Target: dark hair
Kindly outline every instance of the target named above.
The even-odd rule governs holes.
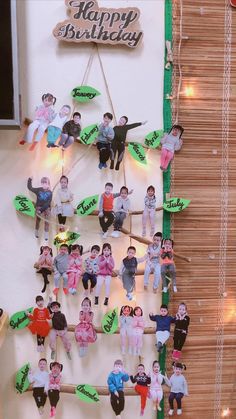
[[[110,243],[104,243],[102,247],[102,253],[101,253],[103,256],[103,252],[106,247],[111,251],[112,254],[112,251]]]
[[[60,309],[61,305],[58,301],[54,301],[50,304],[50,308],[55,307],[53,306],[58,306]]]
[[[113,119],[113,115],[110,113],[108,112],[104,114],[103,117],[105,118],[106,117],[111,120]]]
[[[127,193],[128,195],[128,188],[126,186],[122,186],[120,189],[120,194],[124,189]]]
[[[123,118],[126,120],[126,124],[125,122],[126,125],[128,121],[128,117],[126,116],[125,116],[120,117]]]
[[[81,119],[81,114],[78,112],[74,112],[73,115],[73,119],[75,116],[79,116]]]
[[[87,297],[86,297],[82,300],[81,305],[82,306],[85,301],[88,301],[91,308],[91,300]]]
[[[48,248],[49,250],[50,255],[53,256],[52,249],[53,248],[51,248],[47,245],[43,246],[41,246],[40,249],[40,256],[42,254],[45,248]]]
[[[123,361],[119,359],[115,361],[114,364],[115,365],[123,365]]]
[[[160,232],[156,232],[153,237],[158,237],[162,238],[162,233]]]
[[[171,128],[168,133],[169,135],[171,132],[173,128],[174,130],[174,128],[179,130],[180,131],[180,135],[179,137],[180,139],[184,131],[184,129],[181,125],[177,124],[174,124]]]
[[[57,365],[60,367],[60,371],[62,371],[63,367],[63,365],[56,361],[55,361],[51,363],[50,364],[50,369],[51,371],[53,367]]]
[[[73,252],[72,251],[77,249],[78,248],[80,253],[80,257],[83,253],[83,246],[78,244],[72,244],[74,245],[70,245],[69,248],[69,253]]]
[[[145,368],[144,364],[140,363],[139,365],[138,363],[138,367],[142,366],[143,367]]]
[[[37,295],[35,299],[36,303],[40,301],[44,301],[44,298],[40,295],[38,295],[38,297]]]
[[[62,243],[60,246],[60,250],[62,247],[67,247],[65,248],[69,249],[69,247],[66,243]]]
[[[124,305],[123,307],[122,305],[120,312],[120,317],[123,313],[123,311],[125,308],[129,308],[130,312],[130,314],[128,315],[133,316],[133,308],[132,307],[128,305]]]
[[[62,108],[65,107],[69,109],[70,111],[71,109],[72,108],[68,105],[63,105]]]
[[[47,363],[47,359],[45,358],[41,358],[40,360],[39,358],[38,365],[40,361],[43,361]]]
[[[104,187],[109,186],[113,188],[113,184],[111,182],[107,182],[105,185],[106,186]]]
[[[140,306],[136,306],[133,310],[133,314],[135,315],[135,311],[138,309],[142,310],[141,311],[141,316],[143,316],[143,311],[141,307]]]
[[[98,250],[96,251],[100,252],[100,246],[96,245],[93,245],[91,248],[91,252],[94,250]]]
[[[165,243],[167,240],[171,242],[173,248],[174,244],[174,241],[173,240],[169,238],[164,238],[166,239],[162,239],[161,246],[162,247],[164,247]]]
[[[160,368],[160,366],[159,361],[155,360],[154,360],[152,364],[152,366],[153,368],[156,363],[159,365]]]
[[[130,250],[134,250],[136,253],[136,248],[133,246],[129,246],[127,250],[127,252]]]
[[[185,306],[187,312],[187,307],[186,303],[182,302],[178,304],[178,307],[182,305]]]
[[[155,187],[153,185],[149,185],[147,189],[147,192],[151,190],[153,190],[155,194]]]
[[[168,312],[168,306],[166,304],[162,304],[160,307],[160,309],[166,309]]]
[[[44,101],[45,99],[49,99],[53,102],[53,106],[56,102],[56,99],[53,95],[49,93],[46,93],[42,95],[42,101]]]
[[[173,367],[178,368],[182,370],[186,370],[186,365],[179,362],[173,362],[172,365]]]
[[[60,178],[59,182],[61,182],[62,179],[65,179],[67,182],[68,184],[69,180],[68,177],[64,175],[63,174]]]

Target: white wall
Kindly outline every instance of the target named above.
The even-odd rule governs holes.
[[[0,215],[2,222],[1,253],[2,257],[1,272],[2,291],[0,304],[9,314],[32,305],[41,288],[41,279],[34,272],[33,266],[44,238],[37,240],[33,236],[34,220],[15,213],[12,203],[14,196],[21,193],[31,196],[26,187],[27,176],[33,175],[35,185],[39,183],[41,176],[48,175],[54,186],[61,174],[60,150],[50,150],[45,147],[45,138],[33,153],[17,145],[20,133],[16,131],[0,131],[1,156],[0,175],[4,180],[1,195]],[[140,23],[144,33],[142,45],[135,50],[122,47],[99,46],[99,49],[117,118],[122,115],[128,115],[130,122],[148,120],[148,124],[130,132],[128,139],[142,142],[146,133],[162,127],[163,56],[164,46],[164,1],[112,1],[99,1],[100,6],[115,7],[138,6],[141,12]],[[60,43],[51,35],[55,25],[66,18],[66,9],[62,0],[21,0],[17,2],[18,10],[20,64],[20,81],[22,100],[22,116],[33,118],[34,107],[38,104],[43,93],[51,92],[57,97],[56,110],[66,103],[73,105],[70,95],[71,89],[81,83],[91,50],[90,45]],[[28,360],[35,366],[38,359],[34,337],[26,330],[19,332],[10,331],[1,351],[1,381],[4,419],[38,418],[38,414],[31,393],[16,395],[13,389],[14,372]],[[78,357],[74,340],[71,363],[66,358],[60,342],[58,346],[59,359],[64,363],[63,382],[77,384],[86,381],[93,385],[106,385],[106,379],[115,358],[120,358],[119,336],[109,337],[99,335],[97,343],[91,347],[87,358],[81,361]],[[115,191],[124,184],[124,172],[97,171],[97,153],[94,148],[71,170],[72,166],[86,149],[76,143],[65,154],[65,171],[69,173],[70,186],[75,195],[75,204],[88,195],[102,192],[106,181],[113,182]],[[149,151],[148,156],[149,165],[145,167],[137,163],[126,153],[124,165],[128,188],[133,186],[132,209],[143,209],[143,198],[148,184],[156,186],[158,205],[162,203],[162,183],[159,167],[159,151]],[[95,57],[87,83],[103,93],[91,103],[77,107],[82,114],[83,126],[100,121],[103,113],[111,110],[97,57]],[[102,397],[99,406],[84,404],[71,395],[62,394],[58,409],[58,418],[77,417],[81,419],[86,417],[97,418],[114,417],[107,398]],[[71,227],[81,232],[81,243],[85,245],[102,244],[99,234],[99,227],[97,218],[77,219],[73,220]],[[137,301],[144,309],[146,317],[151,310],[157,311],[160,300],[150,291],[144,296],[142,278],[137,279]],[[70,323],[76,323],[83,292],[80,284],[79,296],[66,298],[60,294],[59,299]],[[109,238],[118,267],[130,242],[127,236],[117,240]],[[146,336],[144,342],[144,361],[148,371],[156,354],[154,350],[154,336]],[[115,278],[112,288],[111,306],[120,305],[126,302],[120,283]],[[127,398],[125,417],[130,419],[139,414],[139,398]],[[127,356],[125,361],[127,370],[132,373],[138,361]],[[132,219],[132,231],[141,234],[140,216]],[[98,325],[105,311],[102,307],[95,309],[95,324]],[[137,248],[138,257],[144,253],[145,246],[132,242]],[[156,229],[161,230],[162,214],[157,212]],[[52,228],[50,235],[51,243],[56,230]],[[50,351],[47,346],[46,356],[50,361]],[[150,405],[146,417],[152,417]],[[147,319],[147,326],[152,324]]]

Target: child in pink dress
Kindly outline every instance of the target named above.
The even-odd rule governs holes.
[[[150,374],[151,382],[150,387],[149,396],[153,403],[153,410],[156,410],[161,411],[160,403],[163,397],[163,393],[162,386],[163,380],[167,385],[169,382],[168,378],[160,373],[160,367],[158,361],[154,361],[152,365],[152,371]]]
[[[56,407],[60,397],[61,374],[62,368],[63,370],[63,365],[57,362],[52,362],[50,365],[50,369],[51,371],[49,375],[49,386],[48,395],[51,407],[50,413],[50,417],[55,417],[56,413]]]
[[[98,258],[98,268],[97,281],[95,295],[95,305],[98,305],[100,292],[103,282],[105,282],[105,296],[104,305],[108,305],[108,303],[110,292],[110,286],[112,275],[112,271],[114,268],[115,263],[113,258],[112,256],[112,252],[111,245],[108,243],[104,243],[102,249],[102,253]]]
[[[77,244],[76,244],[69,247],[69,253],[70,251],[68,262],[68,268],[67,272],[68,278],[68,288],[69,292],[73,295],[76,294],[77,290],[77,286],[80,278],[81,278],[83,271],[82,264],[83,266],[83,261],[81,256],[83,251],[83,247]]]
[[[81,308],[82,308],[79,315],[79,323],[75,328],[75,338],[79,348],[79,356],[82,357],[86,355],[88,350],[88,345],[89,343],[93,343],[97,340],[97,336],[96,332],[92,323],[94,314],[91,310],[91,300],[87,297],[82,301]]]
[[[143,337],[145,322],[143,317],[143,313],[142,308],[138,306],[134,308],[133,312],[132,333],[131,343],[132,349],[132,354],[135,355],[141,355],[141,350],[143,342]]]
[[[161,152],[161,162],[160,169],[164,171],[164,172],[167,171],[169,164],[174,157],[175,150],[176,151],[177,151],[181,149],[182,145],[182,141],[181,137],[184,131],[183,127],[180,125],[174,124],[168,133],[164,135],[160,142],[161,142],[162,147]]]

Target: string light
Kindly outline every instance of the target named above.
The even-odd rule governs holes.
[[[194,95],[194,90],[192,86],[186,86],[184,92],[185,96],[188,97],[193,97]]]
[[[231,409],[228,408],[224,409],[222,413],[222,417],[228,417],[230,414],[230,410]]]

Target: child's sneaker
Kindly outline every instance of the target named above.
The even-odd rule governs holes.
[[[43,405],[42,407],[41,405],[38,409],[40,415],[43,415],[44,411]]]
[[[166,287],[163,288],[163,293],[167,293],[168,288]]]
[[[127,297],[130,302],[133,298],[132,293],[127,293]]]
[[[103,168],[103,164],[101,163],[99,163],[98,168],[101,169]]]
[[[104,232],[102,236],[103,238],[107,238],[108,236],[108,231],[106,232]]]
[[[23,145],[27,142],[23,139],[21,139],[19,142],[20,145]]]
[[[177,290],[177,287],[175,286],[173,286],[173,290],[176,294]]]
[[[99,297],[97,296],[95,296],[95,303],[93,304],[98,305],[99,301]]]
[[[70,294],[73,294],[73,288],[69,288],[69,290],[68,290]]]
[[[109,300],[107,296],[104,301],[104,305],[107,306],[108,304],[108,302]]]
[[[182,413],[182,409],[177,409],[177,415],[181,415]]]
[[[157,292],[157,288],[153,288],[153,293],[156,294]]]
[[[172,416],[174,412],[173,408],[172,410],[171,408],[168,413],[169,416]]]
[[[33,151],[37,145],[37,142],[33,142],[29,149],[29,151]]]
[[[45,241],[48,241],[49,237],[49,232],[45,231],[44,233],[44,237]]]
[[[59,288],[54,288],[53,293],[55,295],[57,295],[59,291]]]
[[[72,288],[72,295],[75,295],[77,292],[76,288]]]
[[[120,234],[119,231],[115,230],[114,230],[111,235],[111,237],[116,238],[118,238]]]
[[[38,238],[39,238],[39,230],[35,230],[35,237]]]
[[[144,290],[147,291],[148,290],[148,286],[146,285],[144,285]]]
[[[158,411],[162,411],[161,407],[160,406],[159,404],[157,408]]]
[[[71,358],[72,360],[71,355],[69,351],[67,352],[66,352],[68,359],[71,360]]]
[[[51,407],[50,413],[50,417],[55,417],[56,413],[56,408],[55,407]]]
[[[51,359],[54,360],[55,358],[56,353],[55,350],[52,350],[51,353]]]
[[[68,289],[67,288],[63,288],[63,291],[66,296],[68,293]]]
[[[140,414],[140,416],[143,416],[144,414],[144,409],[141,409]]]

